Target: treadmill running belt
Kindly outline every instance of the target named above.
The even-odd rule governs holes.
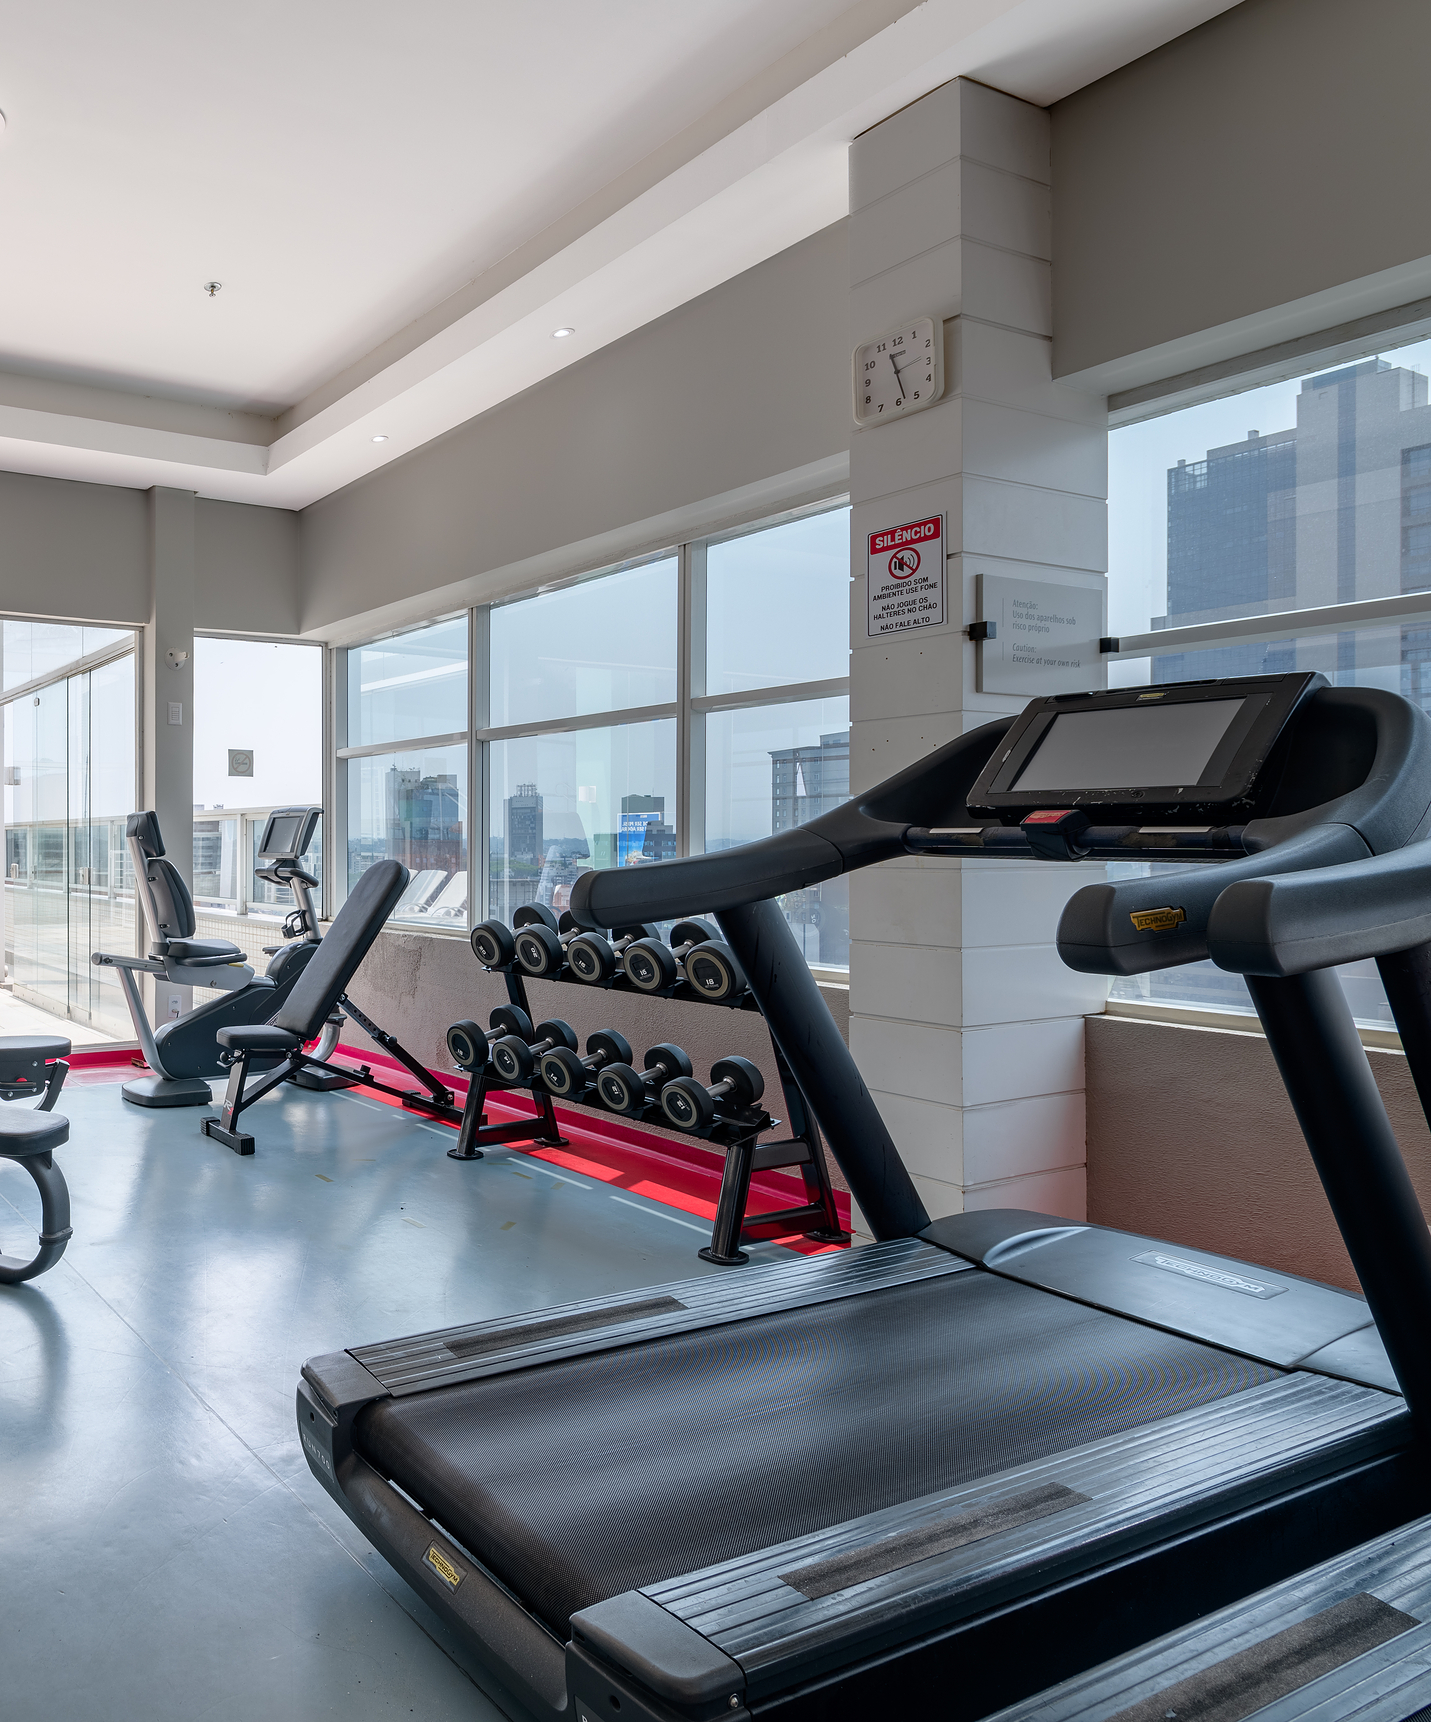
[[[1160,1419],[1279,1377],[1278,1370],[982,1272],[971,1271],[384,1401],[366,1408],[354,1427],[358,1445],[375,1466],[414,1497],[563,1639],[572,1613],[608,1597]]]

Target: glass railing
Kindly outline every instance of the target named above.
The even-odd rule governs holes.
[[[254,915],[282,920],[295,906],[291,891],[256,876],[258,846],[272,808],[195,810],[193,829],[193,895],[196,911],[236,916]],[[311,846],[299,860],[304,870],[320,882],[314,897],[321,902],[322,869],[322,822],[320,818]]]

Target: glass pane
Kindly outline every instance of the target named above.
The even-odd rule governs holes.
[[[196,817],[193,823],[193,878],[192,893],[197,905],[237,912],[239,903],[240,820],[236,817],[208,819]]]
[[[677,620],[677,561],[671,558],[493,609],[491,613],[491,726],[499,727],[673,702],[676,696]]]
[[[841,508],[710,546],[707,555],[707,693],[712,695],[796,682],[832,679],[849,675],[850,509]]]
[[[1431,706],[1431,628],[1385,627],[1328,635],[1294,637],[1277,642],[1210,649],[1153,660],[1154,665],[1175,664],[1180,679],[1318,670],[1335,686],[1377,686]],[[1252,1012],[1254,1008],[1243,977],[1205,962],[1146,976],[1114,979],[1110,988],[1110,998],[1172,1001],[1209,1008]],[[1374,961],[1341,966],[1337,971],[1356,1020],[1371,1026],[1395,1028]],[[1134,864],[1110,863],[1110,877],[1143,876],[1177,870],[1170,864]]]
[[[467,918],[466,746],[406,750],[348,761],[348,889],[377,859],[394,858],[406,865],[412,878],[393,918],[465,927]]]
[[[675,720],[664,719],[645,723],[545,735],[490,744],[490,887],[488,915],[510,924],[513,912],[527,902],[540,901],[559,913],[569,904],[570,887],[581,871],[669,858],[677,852]]]
[[[1422,340],[1371,359],[1242,393],[1116,430],[1109,436],[1109,632],[1125,634],[1431,589],[1431,406],[1425,374],[1431,343]],[[1182,679],[1181,658],[1111,662],[1113,685]],[[1236,649],[1228,663],[1254,661],[1260,647]],[[1239,673],[1218,667],[1199,674]]]
[[[322,649],[314,646],[198,637],[194,643],[194,805],[200,809],[265,808],[290,804],[318,804],[322,798]]]
[[[352,747],[467,731],[467,687],[468,619],[464,615],[348,651],[348,745]]]
[[[135,661],[132,654],[70,681],[71,691],[83,689],[87,744],[79,784],[71,777],[73,871],[70,886],[70,945],[71,1001],[75,1017],[115,1039],[131,1039],[133,1030],[115,969],[97,967],[88,960],[94,950],[128,953],[135,948],[133,875],[125,840],[125,824],[135,800]]]
[[[849,798],[849,700],[842,698],[709,714],[706,719],[706,850],[711,853],[789,829],[836,807]],[[779,899],[787,921],[810,962],[847,969],[849,960],[848,880],[841,877]]]
[[[0,687],[12,688],[40,677],[50,675],[79,659],[112,644],[132,639],[132,631],[53,623],[0,621]]]
[[[134,950],[133,884],[124,847],[124,822],[133,805],[135,770],[133,654],[92,672],[62,679],[5,707],[6,959],[16,996],[73,1023],[98,1028],[101,1037],[126,1038],[132,1033],[114,971],[96,969],[89,959],[95,949]]]
[[[254,871],[257,864],[258,849],[267,819],[260,816],[248,819],[248,901],[251,909],[261,913],[271,913],[281,918],[296,910],[297,904],[291,889],[257,877]],[[302,870],[318,882],[313,894],[316,906],[321,905],[323,836],[323,820],[319,818],[309,847],[299,859]]]

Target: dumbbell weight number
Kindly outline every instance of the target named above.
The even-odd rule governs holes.
[[[661,1108],[668,1121],[683,1132],[696,1133],[709,1129],[716,1121],[718,1108],[723,1102],[745,1107],[753,1105],[763,1096],[764,1082],[759,1069],[747,1059],[731,1056],[717,1062],[711,1069],[712,1086],[706,1087],[691,1076],[680,1076],[663,1088],[660,1097]]]
[[[464,1020],[450,1026],[446,1035],[447,1048],[454,1066],[459,1070],[474,1072],[486,1066],[492,1044],[503,1036],[512,1035],[527,1041],[534,1037],[530,1018],[519,1007],[508,1005],[495,1008],[489,1018],[490,1032],[483,1031],[475,1022]]]
[[[654,926],[644,923],[640,926],[615,929],[614,940],[608,941],[601,933],[590,932],[581,933],[571,941],[566,951],[567,962],[572,976],[586,984],[601,985],[615,977],[627,950],[633,943],[658,938]]]
[[[570,1048],[558,1047],[542,1055],[538,1063],[538,1074],[549,1093],[561,1098],[576,1098],[595,1083],[602,1069],[611,1064],[629,1064],[633,1055],[630,1043],[616,1030],[604,1030],[593,1033],[587,1040],[587,1056],[583,1058]]]
[[[516,1035],[509,1035],[495,1041],[491,1048],[491,1061],[502,1081],[514,1087],[529,1082],[536,1070],[537,1062],[541,1055],[557,1046],[564,1046],[574,1051],[579,1043],[570,1025],[558,1018],[537,1025],[534,1040],[530,1041]]]
[[[629,1063],[609,1065],[600,1072],[596,1085],[597,1097],[610,1110],[626,1116],[640,1116],[649,1101],[655,1099],[666,1083],[679,1076],[690,1076],[693,1068],[689,1056],[679,1047],[669,1043],[659,1043],[644,1054],[644,1072],[638,1073]]]

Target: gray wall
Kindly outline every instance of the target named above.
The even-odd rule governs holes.
[[[140,626],[148,621],[150,606],[149,549],[146,492],[14,473],[0,473],[0,610],[13,614],[66,618]]]
[[[1354,1289],[1356,1281],[1266,1041],[1260,1034],[1195,1028],[1108,1016],[1088,1018],[1086,1043],[1088,1220],[1143,1233]],[[1403,1053],[1370,1051],[1371,1065],[1424,1210],[1431,1211],[1431,1139]]]
[[[1053,106],[1055,375],[1066,376],[1243,319],[1241,353],[1305,331],[1263,313],[1313,295],[1326,296],[1309,310],[1320,329],[1382,306],[1336,289],[1379,272],[1395,271],[1372,296],[1398,306],[1431,291],[1423,261],[1431,254],[1431,203],[1424,194],[1426,67],[1431,58],[1431,7],[1419,0],[1249,0]],[[1185,365],[1171,352],[1157,375],[1170,376]],[[1150,379],[1129,374],[1111,379],[1115,388]],[[1205,343],[1186,363],[1218,356]]]
[[[150,532],[147,491],[0,472],[0,612],[141,626],[150,616]],[[298,622],[298,516],[294,512],[200,499],[195,504],[195,625],[201,629],[294,635]]]
[[[662,516],[846,452],[850,425],[846,235],[843,221],[704,295],[365,480],[312,506],[303,513],[303,628],[321,633],[361,614],[381,613],[387,625],[439,602],[456,606],[502,595],[504,569],[543,567],[540,558],[556,552],[559,572],[569,573],[664,543]],[[654,541],[603,553],[601,539],[650,521]]]

